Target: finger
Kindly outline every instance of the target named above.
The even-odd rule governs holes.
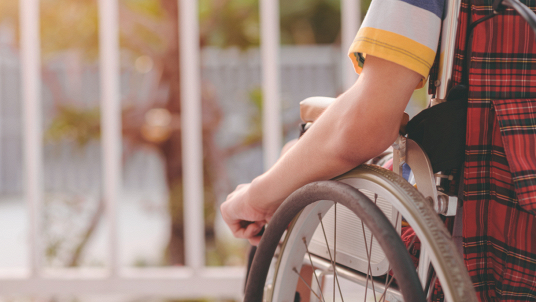
[[[257,234],[253,231],[259,227],[253,222],[241,220],[238,221],[233,221],[229,226],[233,234],[236,238],[240,238],[247,239],[250,237],[252,237]]]
[[[247,228],[249,225],[255,223],[252,221],[241,220],[239,223],[241,228],[246,229],[247,229]]]
[[[263,229],[264,224],[260,222],[255,222],[248,225],[244,232],[244,236],[247,238],[252,238],[258,236],[259,234]]]
[[[251,245],[256,246],[259,244],[262,237],[263,236],[258,236],[250,238],[248,240]]]
[[[232,223],[228,224],[228,225],[231,230],[233,234],[236,238],[247,238],[245,235],[246,228],[242,226],[243,222],[241,221],[233,221]]]

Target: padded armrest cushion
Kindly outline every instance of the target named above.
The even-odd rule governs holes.
[[[300,118],[304,123],[313,122],[318,118],[329,105],[335,101],[335,98],[325,97],[310,97],[300,102]]]

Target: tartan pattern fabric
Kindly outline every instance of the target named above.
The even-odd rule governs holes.
[[[519,205],[524,209],[534,214],[536,211],[536,170],[534,166],[536,162],[536,101],[533,99],[516,99],[514,100],[494,100],[493,103],[498,120],[503,142],[506,146],[511,146],[506,154],[507,160],[511,167],[515,167],[511,172]]]
[[[469,80],[470,88],[469,94],[464,181],[465,186],[463,212],[464,259],[478,295],[480,301],[536,301],[536,192],[536,45],[534,34],[526,22],[513,11],[514,10],[509,9],[499,15],[478,25],[474,30]],[[454,82],[460,83],[465,44],[465,38],[469,17],[474,21],[492,13],[492,0],[470,0],[463,0],[457,38],[458,47],[455,55]],[[522,1],[534,10],[536,6],[536,0]]]

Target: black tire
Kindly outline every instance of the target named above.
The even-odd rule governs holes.
[[[289,196],[276,212],[265,232],[258,247],[252,264],[247,282],[244,302],[256,302],[263,301],[263,295],[265,284],[271,261],[282,236],[287,227],[295,217],[307,206],[320,200],[329,200],[345,206],[364,222],[380,245],[385,253],[398,284],[402,295],[405,301],[419,302],[427,301],[411,258],[407,252],[406,247],[393,226],[383,213],[370,199],[353,187],[336,181],[321,181],[309,184],[299,189]],[[289,297],[288,301],[292,301],[294,297]]]

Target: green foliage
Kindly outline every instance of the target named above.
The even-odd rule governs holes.
[[[244,254],[246,256],[249,245],[244,241],[238,240],[216,239],[213,244],[207,244],[206,249],[206,266],[246,266]]]
[[[202,44],[207,45],[221,47],[236,46],[242,49],[258,45],[260,40],[260,23],[258,0],[200,0],[200,12]],[[340,0],[295,0],[291,1],[280,1],[281,26],[282,44],[300,44],[333,43],[337,39],[340,29]]]
[[[45,60],[60,52],[73,49],[80,51],[88,61],[95,61],[99,55],[98,42],[99,26],[97,0],[41,0],[40,4],[42,53]],[[223,47],[236,46],[242,49],[259,45],[260,33],[259,0],[199,0],[199,8],[202,45],[207,45]],[[282,44],[303,44],[336,43],[340,34],[340,0],[293,0],[280,2],[281,34]],[[162,54],[169,47],[166,35],[168,15],[162,6],[162,0],[120,0],[120,14],[121,48],[136,54],[149,55],[153,58]],[[55,117],[45,134],[47,140],[72,140],[82,147],[92,140],[100,139],[100,112],[98,108],[79,108],[67,106],[58,106]],[[244,246],[227,246],[223,243],[217,241],[208,245],[207,257],[210,264],[229,264],[230,258],[241,256]],[[250,99],[256,110],[251,122],[252,128],[251,132],[244,141],[245,145],[259,141],[262,137],[262,89],[256,89],[250,92]],[[183,213],[183,191],[182,182],[169,184],[170,193],[169,212],[174,223],[182,223]],[[0,0],[0,23],[6,20],[18,30],[18,0]],[[56,258],[62,249],[62,240],[52,237],[46,250],[48,258]],[[215,209],[210,203],[205,203],[205,219],[210,223],[214,221]],[[205,194],[208,200],[215,199],[213,191],[205,186]],[[363,15],[371,0],[361,0]],[[137,265],[145,265],[141,260]]]
[[[42,0],[40,4],[42,49],[45,57],[56,52],[74,48],[81,49],[89,60],[96,59],[98,54],[98,15],[97,2],[93,0]],[[222,47],[236,46],[242,49],[259,45],[260,35],[259,0],[199,0],[199,7],[201,38],[202,45]],[[337,41],[340,33],[340,0],[294,0],[292,1],[280,1],[281,31],[281,44],[312,44],[333,43]],[[160,0],[121,0],[120,5],[137,16],[133,30],[136,34],[136,38],[146,42],[146,47],[162,50],[165,43],[154,29],[159,28],[153,24],[163,21],[166,17],[166,13],[163,9]],[[18,27],[18,1],[0,1],[0,22],[7,19]],[[139,41],[132,41],[132,35],[126,34],[122,29],[121,46],[141,53]],[[363,17],[372,0],[361,0]],[[129,22],[123,14],[121,23]]]
[[[361,9],[362,19],[363,19],[367,12],[369,7],[372,0],[361,0]]]
[[[169,184],[169,195],[168,212],[171,216],[171,220],[178,224],[182,224],[184,216],[183,209],[183,185],[182,180],[178,179],[176,182]]]
[[[148,16],[149,16],[155,19],[159,19],[163,17],[164,13],[163,9],[159,0],[121,0],[121,3],[125,5],[125,7],[134,12]]]
[[[202,45],[222,47],[236,46],[242,49],[259,45],[260,37],[260,25],[258,0],[200,0],[200,14]],[[280,1],[281,35],[281,44],[324,44],[335,43],[339,40],[341,23],[340,0],[294,0],[292,1]],[[371,0],[361,0],[362,17],[365,15]]]
[[[259,45],[260,37],[260,24],[258,0],[200,0],[200,13],[202,40],[202,44],[220,47],[236,46],[242,49]],[[293,1],[280,1],[281,30],[282,44],[300,44],[333,43],[337,39],[340,29],[340,0],[295,0]]]
[[[281,38],[283,44],[327,44],[336,42],[340,32],[341,19],[340,14],[340,0],[297,0],[293,1],[281,1]]]
[[[236,46],[243,49],[253,46],[259,45],[260,37],[259,28],[259,11],[258,0],[200,0],[199,5],[201,36],[202,45],[207,45],[221,47]]]
[[[40,0],[40,20],[41,50],[44,60],[54,56],[59,52],[75,49],[81,52],[86,60],[93,62],[98,58],[99,50],[98,36],[99,22],[97,0]],[[120,13],[121,47],[137,53],[147,54],[148,50],[161,51],[165,49],[165,42],[160,35],[163,29],[162,22],[167,18],[159,0],[120,0]],[[19,5],[18,1],[7,0],[9,1],[0,1],[0,24],[5,21],[12,25],[18,32],[18,25]]]
[[[249,99],[251,102],[259,112],[259,116],[260,115],[262,114],[263,102],[263,92],[261,88],[259,87],[257,87],[249,92]]]
[[[47,130],[45,134],[45,139],[53,141],[58,141],[65,139],[75,141],[79,146],[83,146],[93,139],[99,139],[100,135],[100,113],[99,108],[85,109],[69,106],[59,106],[57,109],[58,111],[56,116]]]
[[[77,49],[83,52],[84,56],[92,61],[98,57],[98,10],[96,1],[92,0],[80,0],[76,1],[56,0],[41,0],[40,6],[41,30],[41,44],[42,52],[45,58],[58,52],[64,51],[68,49]]]
[[[249,100],[255,109],[255,113],[251,117],[251,121],[250,119],[249,125],[251,125],[249,133],[244,139],[244,144],[246,145],[251,144],[262,139],[262,126],[263,104],[263,99],[262,90],[260,87],[254,89],[249,92]]]

